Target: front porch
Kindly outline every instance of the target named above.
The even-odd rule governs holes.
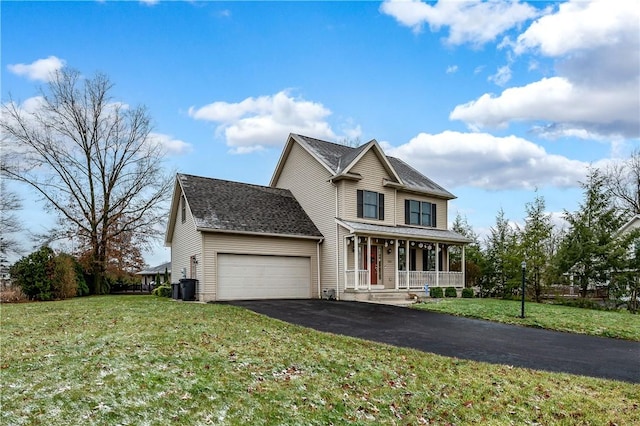
[[[351,234],[344,237],[343,261],[345,290],[373,292],[394,290],[398,292],[424,292],[425,285],[432,287],[453,287],[460,291],[464,287],[465,277],[461,265],[464,265],[464,243],[456,243],[417,239],[391,239],[365,235]],[[456,260],[454,267],[459,270],[452,270],[452,259]]]

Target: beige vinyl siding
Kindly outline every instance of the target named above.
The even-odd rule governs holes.
[[[171,244],[171,252],[172,278],[173,282],[178,282],[182,277],[182,269],[185,268],[187,278],[190,278],[190,258],[195,255],[198,261],[196,267],[197,279],[202,281],[202,276],[201,272],[204,265],[201,258],[202,248],[202,241],[201,234],[196,229],[194,219],[188,207],[186,211],[186,219],[184,223],[182,221],[180,200],[178,203],[177,215],[174,226]],[[176,191],[179,200],[181,193]]]
[[[217,279],[217,254],[240,254],[309,257],[311,262],[311,287],[310,292],[313,297],[318,297],[317,284],[317,241],[297,238],[278,237],[224,233],[204,232],[204,283],[201,287],[201,300],[206,302],[216,300]]]
[[[280,188],[289,189],[324,237],[320,252],[321,260],[321,285],[322,289],[336,288],[336,234],[337,226],[334,219],[336,214],[335,195],[336,188],[329,180],[332,174],[304,149],[298,143],[294,142],[278,179],[274,186]]]
[[[351,173],[356,173],[361,175],[362,179],[356,182],[352,181],[343,181],[340,194],[342,201],[339,217],[346,220],[353,220],[363,222],[368,222],[383,225],[395,225],[395,219],[394,215],[395,205],[395,189],[383,187],[383,179],[390,179],[389,175],[383,166],[380,160],[373,150],[369,150],[351,169]],[[384,215],[384,220],[366,219],[357,217],[357,190],[364,190],[383,193],[385,198]]]
[[[398,190],[396,216],[397,225],[405,225],[405,200],[409,199],[410,200],[424,201],[436,204],[436,229],[447,229],[448,223],[448,205],[447,200],[445,200],[433,197],[425,196],[409,193],[404,193]]]

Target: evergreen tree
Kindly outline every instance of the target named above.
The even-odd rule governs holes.
[[[527,217],[521,235],[522,252],[527,263],[526,275],[528,284],[533,287],[534,295],[536,302],[540,302],[543,279],[546,275],[549,262],[551,255],[549,251],[549,245],[552,235],[553,226],[551,222],[550,217],[545,211],[545,200],[537,192],[534,201],[526,204]]]
[[[487,264],[487,281],[483,286],[483,293],[496,296],[509,297],[514,294],[520,283],[519,277],[521,273],[520,264],[523,259],[518,241],[518,233],[510,225],[504,215],[504,211],[501,208],[496,218],[496,225],[490,229],[491,234],[487,240],[487,250],[486,254]]]
[[[483,275],[483,271],[485,262],[484,255],[481,249],[478,235],[474,231],[472,227],[468,223],[466,217],[462,217],[458,212],[451,228],[453,231],[473,241],[465,246],[465,279],[466,277],[465,287],[480,286]],[[461,253],[458,251],[451,251],[453,265],[461,262]]]
[[[622,215],[615,209],[611,194],[606,188],[603,174],[598,169],[590,168],[586,182],[580,184],[584,191],[584,198],[577,212],[572,213],[565,211],[564,217],[571,226],[560,245],[556,260],[559,273],[572,275],[580,288],[580,295],[585,298],[590,286],[602,286],[607,285],[610,273],[615,267],[615,254],[619,243],[615,237],[616,232],[622,224]]]

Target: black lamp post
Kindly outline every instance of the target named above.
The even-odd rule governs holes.
[[[523,260],[521,264],[522,272],[522,286],[521,307],[521,313],[520,317],[525,319],[525,279],[526,265],[526,261]]]

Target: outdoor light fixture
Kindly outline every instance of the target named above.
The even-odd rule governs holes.
[[[526,261],[523,260],[521,264],[522,272],[522,286],[521,307],[521,318],[525,318],[525,281],[526,265]]]

